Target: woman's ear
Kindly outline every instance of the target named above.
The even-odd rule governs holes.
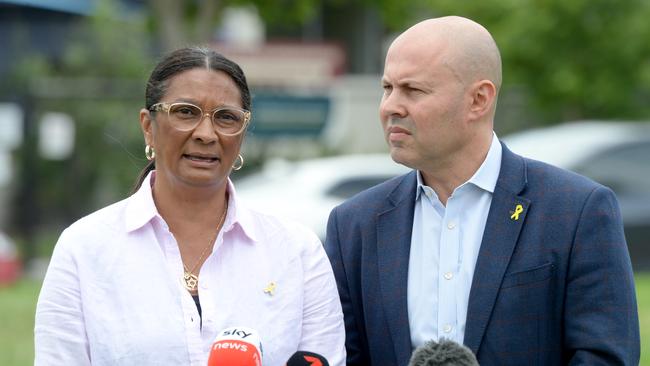
[[[144,108],[140,109],[140,123],[143,134],[145,140],[145,144],[154,147],[153,130],[153,120],[150,111]]]

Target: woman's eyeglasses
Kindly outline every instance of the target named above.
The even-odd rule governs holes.
[[[190,131],[197,127],[205,116],[210,116],[213,127],[217,133],[224,135],[233,136],[243,132],[250,120],[251,116],[250,111],[234,107],[224,107],[218,108],[206,113],[199,107],[189,103],[158,103],[151,106],[149,110],[153,112],[163,111],[167,113],[170,125],[180,131]]]

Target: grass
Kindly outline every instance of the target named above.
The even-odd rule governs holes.
[[[9,366],[19,366],[32,365],[34,360],[33,330],[34,324],[34,317],[37,298],[40,288],[40,282],[33,280],[22,280],[12,286],[4,288],[0,287],[0,365]]]
[[[22,280],[13,286],[6,288],[0,288],[0,365],[7,366],[23,366],[33,364],[34,351],[33,340],[34,317],[36,302],[41,282],[30,280]],[[640,365],[650,366],[650,272],[636,274],[637,297],[639,310],[641,336],[641,360]]]

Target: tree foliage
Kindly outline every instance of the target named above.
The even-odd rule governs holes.
[[[74,37],[65,49],[62,57],[54,62],[45,62],[44,58],[33,54],[27,62],[18,64],[11,83],[28,103],[24,107],[28,109],[30,132],[25,143],[17,153],[18,181],[30,175],[33,180],[28,186],[34,187],[34,192],[22,192],[28,184],[21,182],[17,187],[16,199],[13,203],[14,227],[20,228],[25,226],[24,218],[32,214],[31,222],[50,225],[65,224],[125,195],[135,180],[138,171],[146,162],[143,153],[143,140],[139,130],[138,111],[144,104],[144,88],[146,73],[150,66],[147,34],[142,22],[120,19],[111,2],[103,1],[96,15],[84,19],[78,25]],[[75,144],[73,156],[61,161],[37,158],[26,161],[25,156],[37,153],[38,137],[38,122],[45,112],[58,112],[68,114],[75,121]],[[31,194],[30,201],[38,207],[27,207],[21,198]],[[25,170],[31,170],[26,176]]]
[[[462,2],[450,0],[429,1],[430,8],[438,14],[454,14],[466,16],[479,22],[491,31],[499,45],[502,54],[504,70],[504,88],[518,86],[525,89],[543,122],[552,123],[573,119],[583,119],[640,118],[648,116],[647,100],[650,90],[650,28],[650,3],[644,0],[619,1],[615,0],[486,0],[479,2]]]
[[[262,19],[269,25],[300,25],[314,18],[319,10],[320,0],[279,0],[275,1],[257,0],[148,0],[148,4],[152,14],[151,27],[157,35],[164,49],[169,50],[188,44],[203,43],[212,39],[214,28],[218,25],[223,9],[229,6],[238,7],[247,7],[251,6],[257,9]]]

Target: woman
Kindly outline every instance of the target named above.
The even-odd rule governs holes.
[[[139,189],[130,197],[79,220],[63,232],[55,248],[37,305],[35,331],[36,365],[205,365],[212,342],[221,329],[234,326],[250,327],[258,331],[262,341],[264,365],[282,365],[297,349],[321,353],[333,364],[343,364],[345,358],[343,317],[331,267],[317,237],[302,226],[253,211],[239,203],[229,173],[243,164],[240,148],[249,122],[251,98],[245,78],[239,66],[209,48],[184,48],[168,54],[154,69],[146,86],[146,107],[140,111],[140,121],[146,144],[145,155],[150,161],[139,180]]]

